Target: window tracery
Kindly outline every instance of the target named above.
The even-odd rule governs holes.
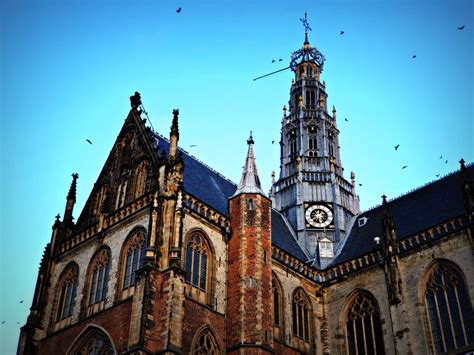
[[[114,348],[111,341],[108,336],[98,329],[93,329],[88,331],[76,341],[76,346],[68,353],[71,355],[115,355]]]
[[[436,353],[445,353],[465,346],[474,343],[474,324],[472,310],[469,295],[463,278],[459,271],[453,266],[447,263],[439,263],[431,270],[431,275],[426,285],[425,298],[425,304],[428,317],[432,340]]]
[[[308,342],[309,342],[310,338],[310,334],[309,315],[310,315],[308,302],[306,297],[304,293],[300,288],[295,293],[292,300],[292,309],[293,331],[293,335]]]
[[[384,354],[383,334],[381,325],[379,309],[375,299],[367,294],[363,293],[359,293],[352,301],[347,314],[346,327],[347,345],[349,354]]]
[[[209,250],[203,239],[199,234],[194,234],[189,240],[186,246],[185,265],[186,274],[185,281],[195,287],[203,291],[206,291],[207,285],[208,261]]]
[[[109,274],[110,266],[110,254],[108,250],[104,249],[94,258],[90,267],[89,278],[89,285],[88,300],[87,304],[89,308],[89,314],[103,308],[105,305],[108,289]]]
[[[75,265],[70,265],[62,276],[58,283],[58,298],[56,310],[56,323],[69,318],[73,315],[77,292],[78,276],[78,267]]]
[[[122,299],[132,295],[136,281],[136,276],[137,270],[143,266],[145,257],[146,247],[146,237],[144,231],[136,231],[128,240],[125,245],[122,252],[121,262],[122,268]]]
[[[210,330],[207,328],[200,333],[198,337],[195,341],[192,351],[192,355],[216,355],[220,354],[218,344],[216,339]]]

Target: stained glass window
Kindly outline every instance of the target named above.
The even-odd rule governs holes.
[[[204,291],[206,290],[207,277],[208,259],[208,249],[203,240],[201,236],[197,235],[193,235],[189,240],[186,246],[186,254],[185,264],[186,276],[185,278],[186,282]]]
[[[59,281],[59,287],[58,292],[59,296],[57,306],[56,321],[58,321],[72,316],[75,304],[76,296],[77,292],[78,274],[78,269],[76,265],[70,265]]]

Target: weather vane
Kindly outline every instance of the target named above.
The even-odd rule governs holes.
[[[300,18],[300,20],[302,23],[304,27],[306,32],[311,31],[312,31],[311,27],[309,25],[307,18],[307,13],[305,10],[305,14],[304,18]]]

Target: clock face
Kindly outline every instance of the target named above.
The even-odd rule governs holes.
[[[322,228],[326,227],[332,223],[333,217],[332,211],[327,207],[323,205],[312,205],[306,209],[305,216],[307,223],[311,226],[317,228]]]

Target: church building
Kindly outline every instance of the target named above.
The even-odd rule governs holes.
[[[131,109],[79,217],[73,218],[78,174],[73,174],[63,217],[58,215],[53,225],[51,239],[44,250],[29,316],[19,335],[18,354],[134,354],[448,354],[472,354],[474,350],[474,320],[472,308],[474,297],[473,228],[474,212],[474,165],[460,162],[460,170],[395,199],[382,198],[380,206],[361,213],[353,172],[346,180],[341,159],[335,107],[328,107],[325,82],[320,80],[325,58],[319,50],[309,44],[307,32],[302,47],[293,53],[290,66],[293,73],[288,107],[284,106],[281,121],[280,175],[274,174],[271,190],[268,194],[262,190],[255,160],[259,148],[251,134],[247,140],[248,150],[240,183],[234,183],[179,147],[179,110],[173,110],[169,138],[148,127],[138,91],[130,98]]]

